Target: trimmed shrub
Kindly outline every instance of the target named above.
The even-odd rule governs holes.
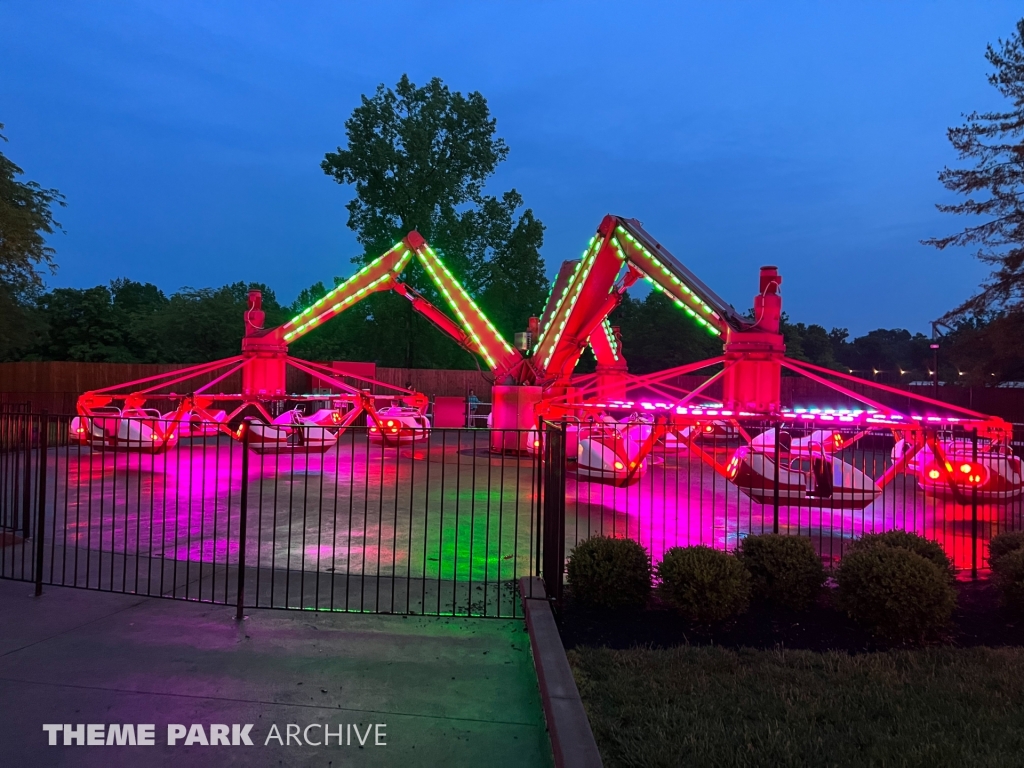
[[[1012,531],[998,534],[991,539],[989,545],[989,559],[990,565],[994,568],[995,561],[1003,556],[1015,551],[1024,549],[1024,531]]]
[[[948,624],[956,603],[956,594],[945,571],[926,558],[908,549],[888,546],[859,547],[847,553],[841,561],[836,574],[839,606],[853,619],[886,639],[904,642],[920,642],[936,634]]]
[[[587,539],[574,548],[568,557],[567,570],[568,581],[574,598],[586,604],[609,608],[645,605],[650,595],[652,587],[652,571],[650,558],[645,548],[630,539],[604,537],[597,536]]]
[[[955,569],[953,563],[938,543],[913,533],[901,530],[894,530],[875,534],[865,534],[859,539],[851,543],[848,551],[853,552],[877,546],[903,549],[913,552],[935,564],[941,571],[945,573],[951,582],[955,580]]]
[[[993,576],[993,581],[1002,593],[1003,601],[1008,607],[1018,610],[1024,609],[1024,548],[1010,551],[991,561]]]
[[[820,594],[826,575],[821,559],[808,538],[775,534],[746,536],[741,542],[737,554],[740,561],[751,574],[752,596],[797,610],[803,610]]]
[[[674,547],[666,552],[662,561],[657,568],[657,575],[661,582],[659,593],[665,601],[689,619],[702,622],[718,622],[742,612],[747,608],[750,596],[750,575],[737,558],[706,546]]]

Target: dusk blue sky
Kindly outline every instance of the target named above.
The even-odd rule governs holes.
[[[760,264],[778,264],[784,277],[784,305],[793,320],[847,328],[856,334],[881,326],[928,332],[928,322],[967,297],[988,272],[965,250],[938,252],[917,241],[960,228],[965,222],[935,212],[934,203],[951,199],[935,178],[942,166],[957,162],[944,133],[968,111],[998,108],[1004,103],[986,81],[985,44],[1010,35],[1024,8],[1020,2],[762,3],[178,2],[0,2],[0,114],[9,142],[3,150],[35,180],[63,191],[69,206],[58,215],[67,233],[52,238],[60,268],[49,285],[86,287],[122,276],[155,283],[167,291],[252,279],[269,283],[286,304],[313,282],[351,273],[357,246],[343,206],[352,194],[320,171],[322,156],[344,142],[343,123],[362,95],[407,73],[417,84],[437,75],[455,90],[482,92],[512,153],[489,185],[493,193],[515,186],[547,228],[543,253],[552,275],[562,260],[577,257],[605,212],[633,216],[721,295],[743,310],[751,305]]]

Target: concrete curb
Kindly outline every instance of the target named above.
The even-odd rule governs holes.
[[[602,768],[602,761],[561,641],[542,580],[535,577],[522,577],[519,583],[526,622],[530,638],[545,718],[549,732],[556,768]]]

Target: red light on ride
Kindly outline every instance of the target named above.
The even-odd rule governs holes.
[[[615,470],[623,470],[624,468],[624,464],[620,461],[615,461],[613,467],[614,465]]]
[[[927,473],[927,475],[930,479],[935,480],[940,479],[941,473],[937,468],[931,468]]]
[[[842,435],[835,433],[832,437],[833,443],[835,450],[839,450],[843,448],[844,442]]]
[[[704,432],[709,434],[713,432],[714,431],[714,427],[713,425],[709,425],[704,427]]]
[[[738,473],[739,466],[740,460],[738,456],[734,456],[729,462],[727,466],[727,476],[731,479],[735,479]]]
[[[394,421],[393,420],[389,420],[386,422],[386,426],[391,427],[394,425]]]
[[[964,462],[959,467],[960,472],[964,475],[967,483],[971,485],[979,485],[985,482],[988,476],[988,471],[984,466],[972,463]]]

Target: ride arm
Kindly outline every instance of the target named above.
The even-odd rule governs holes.
[[[643,229],[638,220],[609,215],[604,218],[582,259],[574,263],[572,274],[566,279],[567,263],[559,275],[541,323],[541,331],[533,355],[545,377],[564,381],[569,378],[587,340],[619,302],[624,291],[637,279],[643,278],[714,336],[724,337],[730,329],[741,332],[754,325],[701,281]],[[615,283],[624,264],[627,270],[621,281]]]
[[[532,357],[542,377],[557,380],[567,380],[591,334],[619,302],[625,287],[616,291],[616,282],[623,265],[622,259],[610,243],[609,233],[603,223],[581,259],[574,264],[572,273],[566,281],[561,272],[551,296],[555,307],[546,309],[547,321],[542,323]]]
[[[413,252],[407,243],[408,237],[380,257],[364,267],[301,313],[283,325],[269,331],[268,335],[272,334],[286,344],[292,343],[372,293],[392,288],[396,283],[396,278],[410,261]]]
[[[639,221],[615,216],[607,216],[601,226],[611,231],[611,242],[621,258],[641,273],[654,289],[663,293],[713,335],[722,337],[730,327],[737,331],[746,330],[753,325],[751,320],[741,315],[730,305],[707,286],[650,235],[643,228]]]
[[[606,316],[590,334],[588,340],[595,357],[597,365],[601,368],[610,369],[617,368],[626,370],[626,362],[622,354],[621,345],[615,331]]]
[[[486,361],[487,357],[483,349],[466,331],[440,310],[423,297],[419,292],[404,282],[396,282],[392,287],[394,291],[410,301],[414,310],[422,315],[442,331],[450,336],[461,346],[468,351],[478,355]]]
[[[487,363],[496,379],[505,376],[522,361],[522,355],[504,339],[490,321],[419,233],[414,231],[405,238],[407,242],[454,314],[458,318],[462,333],[472,341],[472,347],[467,347],[481,356]],[[458,339],[458,335],[446,330]]]

